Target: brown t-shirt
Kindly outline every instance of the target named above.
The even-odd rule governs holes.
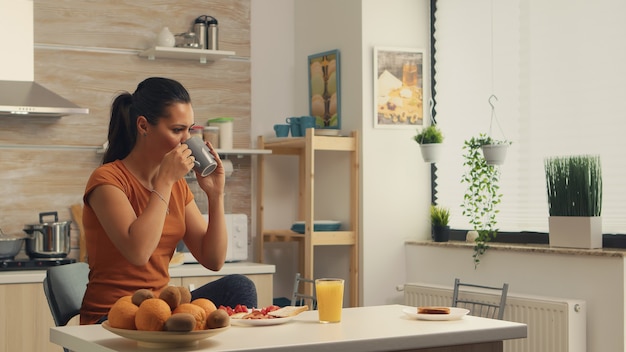
[[[185,206],[193,200],[193,195],[185,180],[181,179],[173,186],[169,203],[169,214],[167,215],[159,244],[147,263],[142,266],[136,266],[127,261],[114,245],[106,233],[88,202],[84,201],[83,222],[85,231],[88,261],[90,267],[89,280],[80,313],[80,324],[94,324],[103,316],[107,315],[110,308],[120,297],[131,295],[138,289],[145,288],[158,292],[168,285],[170,280],[168,267],[176,246],[185,234]],[[87,184],[84,199],[99,185],[113,185],[125,193],[138,217],[147,205],[152,191],[145,188],[126,168],[120,160],[100,166],[93,172]]]

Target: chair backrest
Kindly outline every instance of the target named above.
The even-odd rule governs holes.
[[[89,266],[81,261],[76,263],[54,266],[47,269],[43,284],[44,291],[56,326],[64,326],[75,316],[79,314],[79,312],[88,281]]]
[[[504,283],[502,287],[489,286],[467,283],[463,283],[456,277],[454,286],[452,307],[458,307],[465,308],[470,310],[470,315],[502,320],[503,319],[508,289],[508,283]],[[479,297],[480,293],[495,294],[497,299],[490,302],[484,298]]]
[[[317,310],[317,303],[315,289],[315,280],[302,277],[300,273],[296,273],[293,292],[291,303],[292,306],[299,306],[308,305],[310,310]],[[305,294],[305,285],[310,285],[311,289],[312,295]]]

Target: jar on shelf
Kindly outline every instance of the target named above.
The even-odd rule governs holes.
[[[233,149],[233,118],[226,117],[217,118],[208,120],[208,125],[210,126],[219,127],[219,148],[227,150]]]
[[[191,137],[196,137],[202,139],[203,139],[203,126],[199,126],[195,125],[194,127],[193,125],[190,131]]]
[[[205,126],[203,130],[203,132],[204,140],[210,142],[211,144],[214,148],[218,148],[219,146],[219,127],[215,126]]]

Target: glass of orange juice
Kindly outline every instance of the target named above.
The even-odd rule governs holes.
[[[344,279],[328,278],[315,279],[318,312],[320,323],[335,323],[341,321],[341,316],[343,300],[344,284]]]

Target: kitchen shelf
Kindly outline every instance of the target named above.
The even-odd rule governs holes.
[[[352,132],[351,136],[316,136],[313,129],[307,129],[306,137],[278,138],[265,138],[259,135],[257,148],[271,150],[271,155],[260,155],[257,160],[258,164],[257,171],[257,231],[258,235],[257,256],[258,262],[263,262],[264,243],[269,242],[298,242],[299,272],[305,277],[314,279],[314,250],[316,246],[350,246],[350,274],[349,297],[351,306],[359,306],[358,284],[359,222],[359,142],[357,132]],[[349,205],[350,219],[349,224],[342,224],[342,229],[337,231],[314,231],[314,213],[315,155],[317,151],[345,152],[350,154],[349,163]],[[287,229],[264,229],[264,179],[265,158],[273,155],[289,155],[298,157],[299,173],[298,181],[299,185],[298,220],[304,220],[305,233],[301,234]],[[311,287],[307,287],[308,294],[312,293]]]
[[[271,154],[271,150],[255,149],[216,149],[217,153],[220,155],[237,155],[241,156],[246,155],[267,154]],[[104,148],[100,148],[96,150],[97,155],[98,154],[103,154],[105,150]]]
[[[235,51],[210,50],[190,48],[168,47],[156,46],[138,53],[140,57],[146,57],[150,60],[154,60],[157,58],[190,60],[199,60],[199,62],[204,64],[210,61],[215,61],[231,57],[235,55]]]

